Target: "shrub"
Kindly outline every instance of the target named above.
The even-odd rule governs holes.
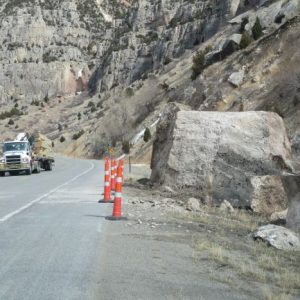
[[[62,143],[66,140],[64,136],[61,136],[60,139],[61,144]]]
[[[48,94],[44,97],[44,102],[47,103],[48,103],[49,99]]]
[[[144,137],[143,138],[146,143],[150,140],[152,136],[151,135],[150,129],[147,127],[144,133]]]
[[[194,80],[201,74],[204,69],[205,65],[205,56],[206,52],[204,51],[196,51],[198,52],[194,55],[193,59],[192,72],[191,79]]]
[[[61,131],[63,130],[63,128],[61,124],[59,122],[58,126],[58,130]]]
[[[250,45],[252,41],[252,38],[247,31],[243,31],[245,32],[242,34],[241,42],[240,40],[240,45],[241,49],[243,49],[247,47],[249,46],[247,45]]]
[[[90,101],[89,100],[88,107],[94,107],[95,106],[94,102]]]
[[[128,141],[123,141],[122,144],[122,150],[125,154],[129,154],[130,152],[131,145],[129,141],[127,140]]]
[[[79,111],[77,115],[78,120],[81,120],[81,113]]]
[[[74,134],[72,137],[73,140],[77,140],[78,139],[84,134],[84,130],[80,130],[79,132]]]
[[[164,60],[164,65],[167,65],[172,62],[172,59],[168,56],[166,56]]]
[[[97,110],[97,109],[94,105],[91,109],[91,113],[98,111]]]
[[[129,87],[128,86],[125,90],[125,93],[127,97],[131,97],[134,96],[134,92],[133,88]]]
[[[252,29],[252,34],[254,39],[256,40],[260,38],[263,34],[263,32],[261,24],[259,19],[257,16],[256,21]]]
[[[23,114],[18,108],[14,107],[9,111],[7,111],[0,113],[0,120],[4,120],[4,119],[13,117],[14,116],[19,116]]]
[[[8,121],[8,125],[14,125],[14,121],[11,119]]]

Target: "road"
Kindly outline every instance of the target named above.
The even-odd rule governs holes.
[[[103,188],[103,166],[101,162],[66,158],[57,158],[55,167],[53,171],[29,176],[23,175],[0,178],[0,299],[42,300],[47,299],[100,299],[99,294],[100,262],[105,224],[104,217],[111,214],[111,204],[98,204]]]

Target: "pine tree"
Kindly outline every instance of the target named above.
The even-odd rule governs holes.
[[[254,39],[256,40],[260,38],[263,34],[263,30],[259,19],[257,16],[256,21],[252,29],[252,34]]]

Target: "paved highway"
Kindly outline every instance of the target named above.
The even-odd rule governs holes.
[[[0,299],[42,300],[47,299],[101,299],[98,293],[99,285],[101,258],[100,252],[104,241],[103,235],[105,224],[104,217],[111,213],[111,204],[101,205],[97,203],[103,190],[103,166],[101,162],[63,158],[57,158],[53,172],[43,172],[39,174],[0,177]]]

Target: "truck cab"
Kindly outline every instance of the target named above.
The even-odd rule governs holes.
[[[7,141],[9,142],[4,142],[3,147],[3,155],[0,159],[0,175],[3,176],[7,171],[11,174],[15,173],[24,172],[29,175],[33,172],[39,172],[40,170],[39,162],[34,160],[34,159],[29,141]]]

